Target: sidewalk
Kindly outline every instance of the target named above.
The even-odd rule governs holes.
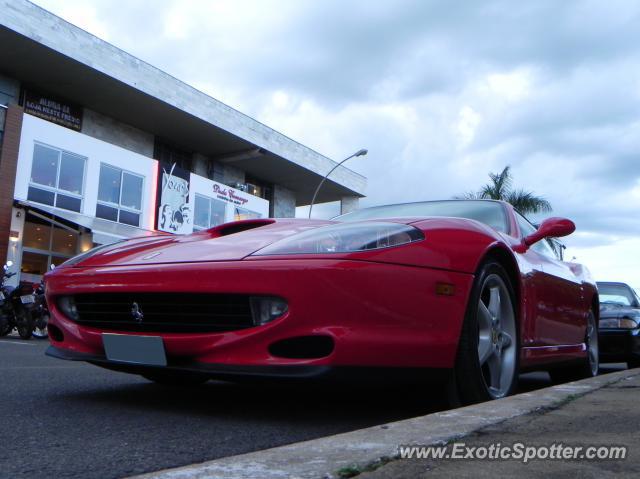
[[[640,477],[640,380],[640,376],[633,376],[578,397],[570,397],[556,408],[545,409],[489,426],[457,441],[471,447],[499,443],[503,446],[523,443],[528,446],[539,445],[550,446],[554,444],[593,446],[623,445],[628,447],[627,458],[622,460],[534,460],[524,465],[522,461],[510,460],[461,460],[403,459],[393,461],[372,472],[367,472],[357,475],[358,479],[389,479],[446,477],[477,478],[513,477],[518,476],[548,478],[576,477],[587,478]]]
[[[356,477],[365,479],[439,477],[512,477],[516,475],[526,477],[640,477],[640,453],[632,448],[640,444],[640,394],[640,368],[608,374],[585,380],[532,391],[507,398],[313,440],[138,476],[145,479],[322,479]],[[400,445],[439,445],[463,442],[483,446],[498,442],[506,446],[516,442],[531,446],[551,446],[555,443],[578,446],[624,445],[629,447],[626,460],[594,461],[537,460],[524,464],[520,461],[471,460],[439,461],[396,458]],[[384,458],[385,465],[380,466],[380,458]]]

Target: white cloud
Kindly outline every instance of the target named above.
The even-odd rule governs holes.
[[[518,101],[528,96],[531,88],[531,75],[529,71],[523,69],[508,73],[494,73],[487,76],[486,80],[490,90],[496,94],[503,97],[509,101]]]
[[[155,0],[131,0],[115,4],[109,0],[87,0],[81,3],[61,0],[35,0],[44,7],[330,157],[339,160],[362,147],[369,148],[369,156],[352,160],[346,165],[369,177],[368,197],[361,202],[365,205],[450,197],[477,188],[487,181],[487,173],[511,164],[516,184],[551,200],[555,214],[574,218],[579,231],[566,242],[600,279],[625,278],[640,286],[640,255],[636,254],[640,232],[640,41],[640,4],[621,0],[604,3],[593,0],[515,2],[496,0],[463,3],[454,7],[447,1],[397,0],[323,0]],[[314,214],[329,216],[339,212],[336,204],[314,206]]]
[[[469,106],[465,105],[460,112],[457,127],[461,142],[461,146],[466,146],[471,143],[475,135],[476,130],[480,123],[481,119],[480,115],[475,110]]]

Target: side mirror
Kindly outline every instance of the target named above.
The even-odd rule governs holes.
[[[553,237],[563,237],[572,234],[575,230],[575,225],[571,220],[557,217],[552,217],[543,221],[535,232],[525,237],[522,244],[523,250],[525,250],[535,243],[543,239]]]

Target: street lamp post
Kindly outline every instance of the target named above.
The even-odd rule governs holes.
[[[315,191],[310,205],[308,218],[311,218],[312,209],[316,199],[318,193],[324,183],[333,171],[336,169],[348,160],[352,158],[366,155],[369,151],[366,149],[361,149],[344,159],[335,165],[323,178],[320,182]]]

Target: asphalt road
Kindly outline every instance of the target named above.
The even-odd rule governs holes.
[[[140,377],[104,370],[88,364],[62,361],[43,356],[47,341],[23,341],[16,338],[2,338],[0,342],[0,478],[14,479],[25,478],[118,478],[272,447],[352,430],[432,412],[437,407],[425,400],[428,391],[403,390],[378,388],[371,390],[346,390],[336,387],[322,389],[239,385],[213,381],[195,389],[179,390],[156,385]],[[521,391],[550,386],[547,374],[528,374],[521,378]]]

